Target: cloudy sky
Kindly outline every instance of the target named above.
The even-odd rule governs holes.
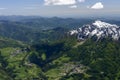
[[[109,16],[114,15],[119,16],[120,14],[120,0],[0,0],[0,15],[28,15],[26,16],[31,15],[39,16],[50,17],[56,16],[63,17],[79,17],[83,16],[81,17],[88,16]]]

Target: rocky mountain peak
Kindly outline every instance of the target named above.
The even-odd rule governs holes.
[[[114,24],[112,24],[100,21],[101,20],[96,20],[95,22],[91,24],[85,25],[84,26],[79,28],[80,29],[75,30],[71,30],[70,32],[70,36],[71,35],[77,34],[78,35],[78,39],[80,40],[84,40],[88,38],[90,38],[95,36],[98,38],[96,39],[104,38],[108,37],[114,39],[115,40],[119,40],[120,38],[120,27]]]

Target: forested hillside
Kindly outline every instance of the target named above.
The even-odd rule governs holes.
[[[44,29],[38,26],[40,26],[42,22],[39,22],[39,20],[34,20],[33,18],[33,23],[31,23],[32,19],[30,20],[26,20],[21,19],[17,20],[19,22],[13,21],[0,21],[0,79],[3,80],[119,80],[120,78],[120,67],[119,69],[120,63],[119,64],[120,58],[120,42],[119,40],[115,40],[108,37],[103,38],[99,39],[99,40],[94,37],[88,38],[84,40],[78,40],[77,38],[77,34],[73,35],[69,35],[69,30],[74,29],[73,27],[79,24],[73,25],[70,24],[72,27],[64,26],[66,25],[62,26],[61,25],[70,23],[75,22],[73,19],[71,20],[68,19],[65,23],[63,19],[52,18],[52,21],[48,19],[48,21],[51,25],[55,25],[53,26],[48,29],[48,27]],[[58,26],[56,26],[59,22],[64,24],[58,24],[60,25]],[[88,20],[83,23],[89,22],[89,18]],[[58,23],[55,23],[56,19]],[[44,23],[45,26],[48,23]],[[36,24],[36,26],[32,25]],[[55,24],[52,23],[54,22]]]
[[[62,80],[77,80],[81,79],[90,80],[102,80],[100,79],[107,80],[119,80],[119,76],[120,71],[119,69],[120,63],[119,65],[120,49],[120,42],[118,41],[114,41],[107,39],[100,41],[97,42],[92,39],[89,39],[76,47],[74,46],[78,44],[81,43],[76,41],[78,40],[71,38],[66,38],[66,39],[50,43],[45,43],[32,45],[27,47],[28,46],[20,47],[15,45],[17,44],[12,44],[15,46],[10,46],[2,48],[0,50],[1,67],[0,78],[4,80],[8,79],[13,80],[20,80],[27,79],[31,80],[35,79],[40,80],[40,79],[47,80],[53,80],[57,79]]]

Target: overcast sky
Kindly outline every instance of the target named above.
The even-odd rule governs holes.
[[[0,0],[0,15],[28,15],[26,16],[31,15],[38,16],[51,17],[55,16],[64,17],[79,17],[83,16],[81,17],[88,16],[106,16],[113,15],[115,16],[120,15],[120,0]]]

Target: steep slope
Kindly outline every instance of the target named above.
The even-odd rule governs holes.
[[[23,43],[23,42],[12,39],[3,37],[0,36],[0,48],[11,47],[23,47],[24,46],[25,48],[26,44]]]

